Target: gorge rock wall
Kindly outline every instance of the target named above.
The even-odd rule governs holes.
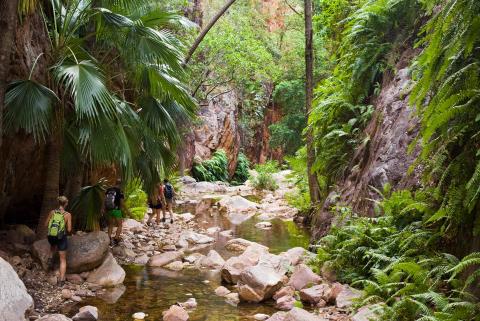
[[[317,239],[325,235],[329,230],[333,217],[330,211],[331,206],[336,203],[350,206],[354,212],[363,215],[373,215],[373,201],[381,197],[371,186],[381,191],[385,184],[389,183],[394,190],[410,187],[415,188],[419,183],[421,169],[417,166],[411,174],[407,174],[419,153],[419,147],[409,154],[408,149],[410,143],[418,136],[419,121],[414,110],[409,104],[409,95],[412,85],[408,67],[416,52],[412,50],[406,50],[396,67],[396,74],[384,74],[381,93],[373,102],[375,109],[373,116],[364,132],[365,143],[358,147],[355,151],[345,176],[342,180],[338,181],[321,208],[314,215],[312,223],[313,238]]]

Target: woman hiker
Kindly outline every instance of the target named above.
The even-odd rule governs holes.
[[[152,214],[148,217],[147,225],[150,225],[152,219],[155,215],[157,225],[161,224],[160,223],[160,214],[161,210],[163,213],[163,217],[165,217],[165,205],[166,203],[163,190],[163,186],[160,181],[153,189],[149,197],[149,206],[152,210]]]
[[[46,221],[47,227],[47,238],[51,248],[51,256],[47,261],[50,269],[53,264],[53,255],[58,250],[60,261],[60,267],[59,272],[60,274],[58,284],[61,288],[64,284],[67,264],[66,261],[66,253],[68,245],[67,238],[67,233],[71,233],[72,229],[72,218],[70,213],[64,210],[68,204],[68,200],[64,195],[57,198],[59,204],[58,209],[53,210],[50,212]]]

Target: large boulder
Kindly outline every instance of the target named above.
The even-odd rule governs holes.
[[[221,257],[219,253],[214,250],[210,250],[206,257],[202,257],[199,261],[200,268],[201,267],[213,269],[220,269],[224,266],[225,262],[225,260]]]
[[[295,266],[302,262],[306,254],[306,250],[304,248],[300,247],[294,247],[280,254],[279,255],[286,258],[290,263],[290,265]]]
[[[78,235],[74,235],[68,238],[67,261],[67,271],[70,273],[79,273],[91,270],[101,265],[107,254],[109,247],[109,238],[106,232],[100,231]],[[33,254],[40,262],[44,269],[48,269],[47,261],[50,256],[50,246],[46,238],[33,243],[32,250]]]
[[[237,283],[240,277],[240,274],[248,268],[255,265],[259,262],[261,256],[268,254],[268,248],[258,244],[254,243],[247,247],[247,248],[241,255],[236,257],[232,257],[226,261],[221,271],[221,275],[223,280],[228,283],[235,284]]]
[[[106,258],[100,267],[90,273],[89,274],[87,281],[94,284],[100,285],[104,287],[112,287],[123,283],[125,276],[125,272],[122,267],[118,264],[112,254],[109,252]]]
[[[247,302],[259,302],[271,298],[276,291],[282,287],[282,276],[270,267],[260,265],[256,265],[247,269],[240,275],[240,279],[238,282],[238,288],[240,299]]]
[[[299,264],[301,265],[296,266],[288,284],[292,286],[297,290],[300,290],[304,288],[308,285],[312,285],[320,283],[321,277],[316,274],[307,266],[303,264]]]
[[[31,244],[35,241],[36,237],[36,235],[34,231],[27,226],[23,224],[18,224],[8,231],[7,234],[6,238],[9,242],[13,243],[26,244]]]
[[[289,259],[283,256],[267,253],[263,255],[262,255],[259,260],[258,265],[272,268],[274,271],[281,275],[285,275],[288,271],[290,269],[291,263]]]
[[[246,249],[248,247],[253,244],[254,244],[254,242],[240,238],[236,238],[228,241],[225,245],[225,249],[229,251],[236,252],[244,252]]]
[[[238,195],[233,196],[226,196],[218,202],[221,212],[228,214],[229,219],[233,224],[238,225],[252,217],[256,212],[258,208],[258,204],[250,201]]]
[[[25,316],[26,312],[33,308],[34,303],[32,298],[28,293],[25,286],[16,273],[10,264],[0,257],[0,321],[20,321],[27,320]]]
[[[161,267],[178,260],[182,258],[185,252],[181,251],[168,251],[170,252],[166,252],[152,256],[149,260],[147,264],[148,266],[155,267]]]
[[[163,312],[163,321],[187,321],[189,318],[187,311],[183,308],[177,305],[172,305],[168,310]]]
[[[376,311],[382,307],[378,304],[374,305],[361,307],[352,317],[352,321],[373,321],[380,320],[380,311]]]
[[[145,226],[141,223],[133,219],[127,219],[123,221],[122,228],[126,231],[130,231],[134,233],[139,233],[145,231]]]

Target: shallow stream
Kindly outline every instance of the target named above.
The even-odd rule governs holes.
[[[228,321],[253,320],[252,316],[257,313],[271,314],[276,311],[273,306],[273,301],[260,304],[251,304],[241,303],[237,306],[232,306],[225,302],[224,298],[216,296],[213,291],[222,284],[219,271],[203,270],[185,270],[178,273],[160,268],[150,268],[142,266],[129,265],[124,267],[126,274],[124,286],[113,290],[102,298],[91,298],[82,302],[82,305],[88,304],[96,306],[99,310],[100,321],[120,321],[133,320],[131,315],[136,312],[144,312],[148,314],[147,321],[162,321],[162,312],[177,302],[184,302],[193,296],[197,301],[198,306],[190,315],[190,321]],[[240,237],[266,245],[270,248],[270,252],[277,254],[295,246],[308,247],[309,233],[291,221],[273,220],[271,229],[266,230],[256,229],[255,225],[258,221],[255,217],[237,226],[232,225],[220,215],[210,213],[207,217],[196,217],[202,227],[218,226],[224,229],[232,229],[234,237]],[[213,247],[226,259],[234,254],[224,250],[223,246],[226,240],[217,234],[217,242],[212,246],[200,252],[206,252]]]

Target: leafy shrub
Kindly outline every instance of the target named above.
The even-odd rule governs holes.
[[[473,272],[468,270],[480,262],[480,253],[473,253],[460,260],[448,253],[443,253],[443,244],[438,228],[428,223],[429,219],[434,212],[430,194],[426,192],[412,193],[408,191],[399,191],[394,193],[379,204],[383,216],[377,218],[357,217],[352,212],[346,211],[348,218],[343,220],[342,226],[333,227],[329,234],[320,240],[317,258],[318,267],[326,262],[337,272],[340,280],[362,288],[366,294],[361,305],[379,303],[382,320],[449,320],[474,320],[480,311],[480,306],[464,289],[477,281],[480,276],[480,268]],[[459,278],[459,274],[468,272],[465,278]]]
[[[210,182],[217,181],[228,181],[228,159],[224,150],[220,150],[215,151],[215,152],[210,159],[206,160],[199,164],[197,164],[193,167],[191,172],[193,177],[198,181],[206,181]]]
[[[133,219],[140,221],[144,218],[145,214],[147,211],[147,194],[143,191],[142,187],[142,183],[140,179],[136,178],[127,183],[124,190],[125,196],[125,206],[129,211]]]
[[[264,172],[260,172],[259,174],[252,179],[252,183],[255,188],[260,190],[264,189],[273,191],[277,189],[278,185],[272,175],[272,173]]]
[[[262,164],[256,164],[255,166],[255,170],[259,173],[272,173],[270,174],[276,173],[280,171],[280,167],[278,161],[274,160],[270,160]]]
[[[303,147],[297,151],[294,156],[289,156],[285,158],[292,172],[289,178],[296,186],[297,190],[290,192],[286,194],[286,199],[289,205],[294,207],[298,209],[301,214],[305,214],[309,212],[311,205],[310,201],[310,197],[307,174],[306,155],[306,149],[307,148]]]
[[[232,179],[232,184],[236,185],[237,184],[241,184],[248,180],[249,176],[250,163],[247,157],[243,153],[239,153],[238,158],[238,160],[235,172]]]

